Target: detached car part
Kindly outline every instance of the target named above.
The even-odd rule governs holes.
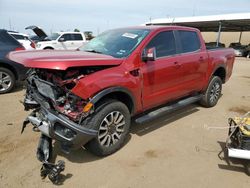
[[[241,117],[237,117],[233,119],[231,117],[229,120],[229,130],[228,137],[226,141],[226,147],[228,151],[228,156],[232,158],[236,158],[241,159],[250,160],[250,111],[243,116]],[[250,176],[250,161],[246,166],[246,171],[249,176]]]

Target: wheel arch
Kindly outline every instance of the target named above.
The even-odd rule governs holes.
[[[220,66],[216,68],[213,73],[212,76],[216,76],[220,77],[223,83],[225,83],[226,79],[226,70],[224,66]]]
[[[124,103],[128,108],[131,114],[134,114],[135,110],[135,100],[132,93],[127,89],[123,87],[119,87],[113,87],[107,88],[98,93],[92,98],[91,98],[90,102],[94,104],[94,105],[99,103],[101,101],[109,98],[110,99],[115,99]]]
[[[54,48],[50,46],[47,46],[43,48],[44,50],[49,49],[54,50]]]

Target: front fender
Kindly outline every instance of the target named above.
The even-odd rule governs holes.
[[[141,94],[140,81],[140,77],[135,77],[130,74],[129,71],[125,70],[122,66],[118,66],[106,69],[91,74],[79,80],[76,85],[71,91],[71,92],[80,97],[86,100],[88,100],[94,98],[99,93],[103,91],[109,91],[114,90],[121,89],[125,91],[126,90],[129,95],[131,95],[137,108],[136,111],[142,108],[141,105]],[[104,89],[109,89],[107,90]]]

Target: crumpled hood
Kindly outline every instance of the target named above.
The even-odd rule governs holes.
[[[10,52],[7,57],[11,60],[21,64],[28,68],[41,68],[48,69],[65,70],[70,67],[94,66],[107,66],[118,65],[122,63],[124,59],[115,58],[111,56],[107,55],[87,52],[79,51],[72,51],[42,50],[39,50],[35,51],[30,51]]]

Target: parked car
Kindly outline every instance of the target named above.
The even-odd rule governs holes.
[[[246,48],[247,53],[246,57],[249,58],[250,58],[250,44],[248,44]]]
[[[5,30],[0,29],[0,94],[7,93],[11,91],[14,88],[16,81],[20,81],[25,79],[25,75],[27,70],[24,66],[20,64],[10,60],[6,57],[7,54],[12,51],[16,51],[25,50],[25,48]]]
[[[9,34],[13,37],[19,42],[21,43],[23,47],[27,50],[34,50],[35,48],[35,43],[31,40],[27,34],[25,34],[17,32],[12,31],[8,31]]]
[[[217,44],[217,42],[207,42],[209,43],[205,43],[205,44],[208,49],[219,48],[217,47],[221,48],[225,48],[225,44],[223,43],[218,43],[218,47]]]
[[[75,50],[79,48],[85,44],[86,42],[86,40],[84,34],[80,32],[57,32],[59,33],[54,33],[46,38],[46,41],[40,41],[36,43],[36,47],[37,49],[41,49],[64,50]]]
[[[27,80],[28,84],[24,105],[26,110],[35,110],[27,119],[25,123],[29,122],[42,132],[42,139],[54,139],[61,143],[63,151],[68,152],[74,148],[79,148],[83,146],[96,155],[105,156],[114,153],[123,146],[128,136],[132,117],[139,123],[158,117],[164,112],[198,101],[205,107],[214,107],[221,96],[222,86],[231,76],[235,57],[233,49],[219,49],[207,50],[203,39],[198,29],[177,26],[141,26],[111,30],[105,32],[93,39],[80,51],[58,51],[12,52],[8,58],[32,69],[29,73]],[[154,108],[167,103],[170,105],[160,108]],[[47,147],[46,151],[51,151]]]
[[[248,54],[247,46],[245,45],[241,45],[243,44],[236,42],[238,43],[230,43],[229,47],[234,49],[235,55],[238,57],[246,57]]]
[[[76,50],[83,46],[86,42],[86,39],[84,34],[80,32],[62,32],[52,33],[51,35],[47,35],[42,29],[36,26],[30,26],[25,29],[32,29],[36,34],[39,38],[39,39],[36,43],[36,49],[40,50],[42,49],[47,50],[45,49],[58,50]]]

